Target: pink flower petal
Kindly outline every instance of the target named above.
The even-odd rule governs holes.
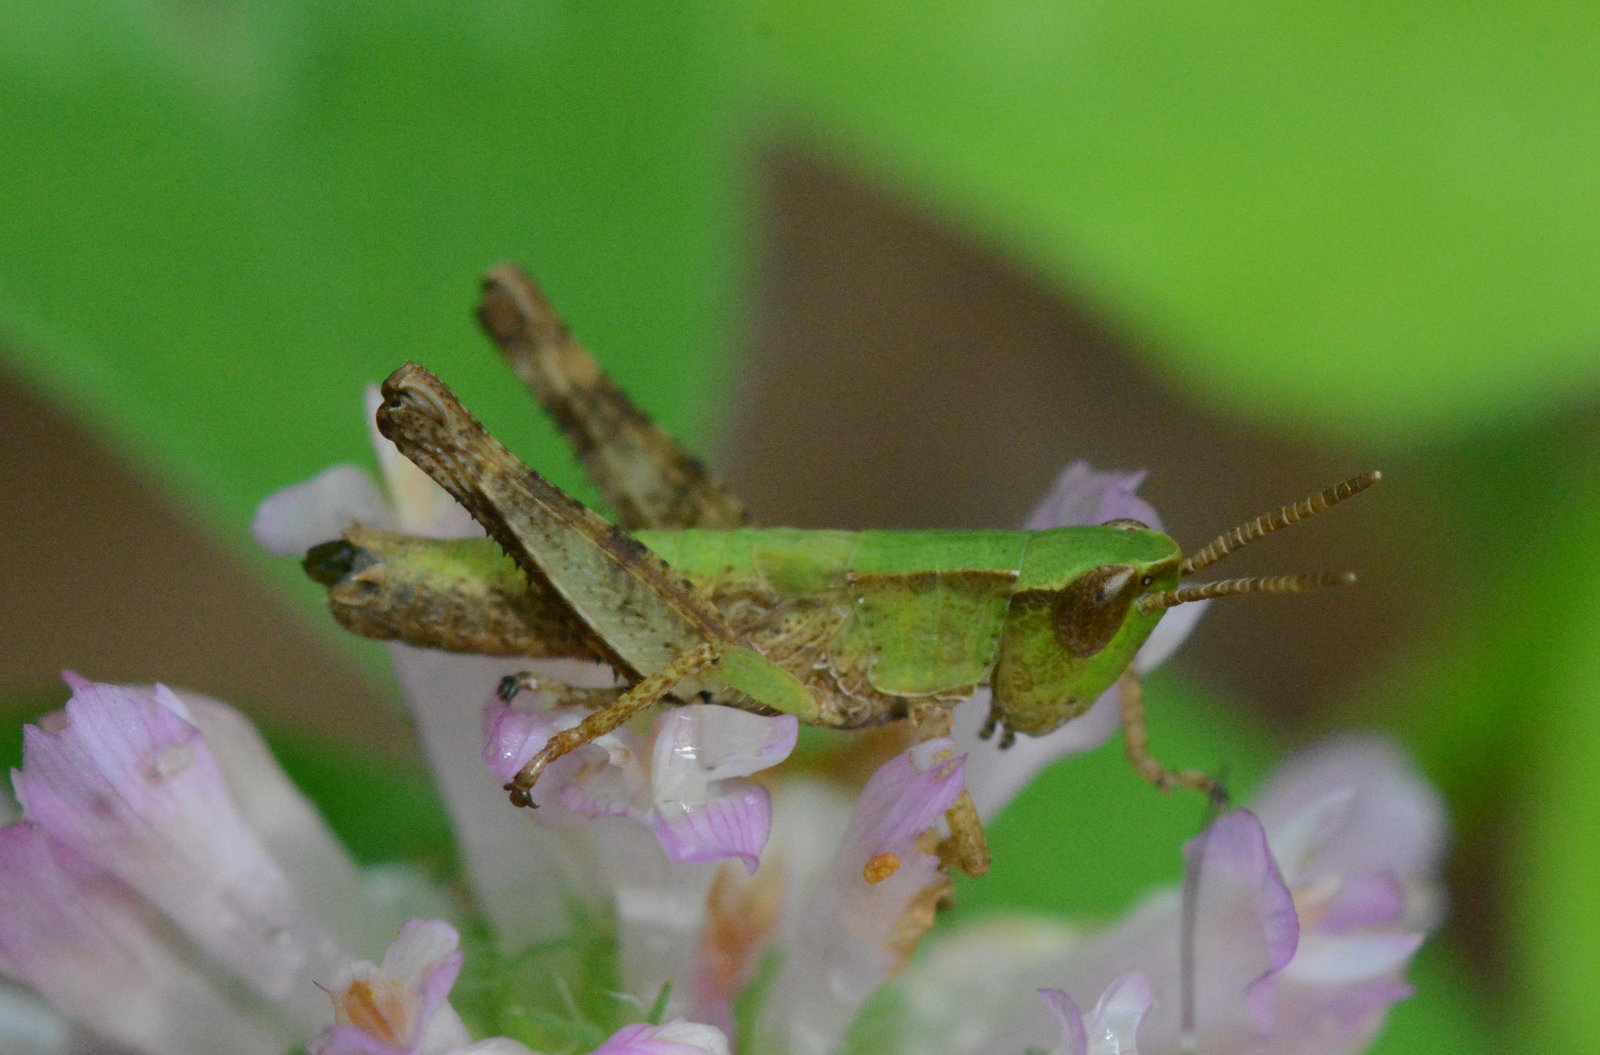
[[[1269,786],[1293,792],[1273,802],[1275,829],[1242,810],[1226,814],[1185,852],[1200,863],[1193,929],[1193,993],[1200,1050],[1243,1055],[1351,1055],[1363,1049],[1393,1003],[1412,991],[1400,976],[1422,939],[1414,900],[1425,899],[1438,859],[1418,860],[1414,847],[1394,848],[1396,856],[1416,869],[1409,880],[1351,846],[1351,831],[1383,813],[1384,795],[1400,796],[1400,816],[1415,818],[1415,806],[1434,797],[1393,774],[1410,770],[1387,748],[1360,752],[1351,766],[1361,786],[1352,792],[1336,746],[1287,763]],[[918,1023],[916,1041],[971,1055],[993,1050],[1002,1038],[1011,1051],[1023,1046],[1046,1048],[1060,1037],[1059,1001],[1048,1010],[1030,998],[1041,984],[1073,994],[1079,1006],[1109,978],[1135,970],[1146,976],[1155,999],[1138,1027],[1140,1048],[1154,1052],[1178,1049],[1184,982],[1180,975],[1180,936],[1186,925],[1181,892],[1173,888],[1151,896],[1110,929],[1083,938],[1032,920],[975,926],[939,940],[911,970],[904,992]],[[996,962],[980,984],[970,976],[970,962],[994,949]],[[1272,856],[1281,839],[1303,867],[1279,867]],[[1434,820],[1406,824],[1437,851]],[[1372,868],[1357,873],[1326,867],[1352,861]],[[1091,1023],[1085,1030],[1091,1054],[1096,1033]],[[994,992],[996,975],[1005,980],[1006,992]],[[1314,765],[1296,772],[1308,757]]]
[[[675,861],[701,863],[734,856],[743,860],[749,873],[754,874],[771,827],[771,800],[765,789],[738,779],[781,762],[793,750],[799,725],[793,716],[761,716],[725,707],[696,705],[672,710],[657,722],[651,768],[652,799],[647,816],[666,854]]]
[[[128,688],[79,681],[63,713],[46,724],[54,731],[29,726],[24,733],[24,766],[12,778],[27,817],[59,841],[123,882],[178,923],[193,942],[231,970],[238,979],[309,1026],[320,1016],[310,979],[346,959],[330,931],[308,912],[284,873],[236,811],[214,759],[198,730],[180,714],[185,705],[160,686],[153,696]]]
[[[1024,526],[1029,530],[1041,530],[1054,527],[1096,525],[1115,519],[1134,519],[1158,531],[1162,524],[1154,509],[1134,493],[1148,474],[1143,470],[1126,473],[1096,471],[1082,460],[1068,466],[1058,478],[1051,491],[1031,513]]]
[[[862,792],[842,852],[854,865],[882,852],[912,852],[914,842],[941,818],[963,789],[963,757],[935,763],[934,757],[953,748],[950,739],[931,740],[890,760],[875,773]]]
[[[1256,796],[1257,811],[1277,847],[1280,833],[1286,831],[1295,817],[1335,791],[1346,788],[1353,797],[1336,830],[1319,837],[1314,852],[1284,850],[1284,870],[1299,878],[1331,873],[1389,872],[1404,882],[1414,876],[1432,874],[1442,854],[1447,835],[1443,801],[1437,790],[1427,783],[1392,743],[1377,737],[1348,736],[1331,740],[1286,762]]]
[[[1086,1026],[1079,1008],[1067,993],[1058,989],[1039,989],[1039,995],[1061,1026],[1062,1039],[1051,1055],[1088,1055],[1088,1039]]]
[[[1397,879],[1389,873],[1367,873],[1346,878],[1339,891],[1329,903],[1323,916],[1316,924],[1317,928],[1330,934],[1339,934],[1354,930],[1386,927],[1400,923],[1405,909],[1405,893]]]
[[[650,822],[663,850],[671,860],[686,863],[707,863],[727,858],[737,858],[743,862],[749,874],[755,874],[771,828],[771,800],[766,788],[743,781],[730,781],[726,789],[698,807],[653,811]]]
[[[127,1050],[158,1051],[172,1055],[209,1055],[221,1037],[228,1038],[228,1050],[250,1055],[276,1055],[298,1039],[290,1023],[265,1024],[259,1015],[231,998],[231,984],[204,977],[170,941],[169,924],[132,890],[28,821],[0,830],[0,969],[29,985],[66,1014]]]
[[[938,755],[950,749],[950,740],[935,740],[906,751],[879,768],[861,794],[836,855],[805,901],[787,958],[773,989],[772,1021],[780,1024],[791,1051],[809,1054],[832,1051],[863,1002],[900,966],[932,919],[932,907],[945,886],[936,858],[916,847],[921,836],[935,825],[962,790],[962,758],[936,761]]]
[[[777,764],[793,750],[798,726],[793,716],[760,716],[724,707],[696,706],[671,709],[657,721],[652,749],[646,754],[629,731],[622,729],[555,762],[541,777],[534,793],[541,806],[554,803],[589,818],[626,817],[651,827],[668,858],[684,863],[705,863],[729,857],[740,858],[753,874],[771,828],[770,798],[765,790],[736,777]],[[485,761],[501,780],[509,780],[557,730],[575,724],[581,715],[572,709],[525,714],[498,704],[490,707]]]
[[[501,702],[495,702],[485,711],[486,741],[482,759],[498,780],[510,782],[521,769],[559,730],[552,711],[529,713],[514,709]]]
[[[520,770],[556,733],[580,724],[586,712],[579,708],[565,708],[527,713],[511,708],[496,699],[485,711],[486,741],[482,759],[497,779],[504,783],[510,782]],[[592,749],[587,747],[567,755],[546,767],[534,789],[534,802],[541,807],[567,801],[572,782],[584,767],[584,759]],[[587,815],[601,815],[603,811],[597,809]]]
[[[616,1032],[590,1055],[729,1055],[726,1037],[717,1028],[680,1019],[676,1019],[658,1026],[641,1023],[626,1026]]]
[[[1299,937],[1299,922],[1293,898],[1272,857],[1261,824],[1249,810],[1233,810],[1224,814],[1185,847],[1185,857],[1200,870],[1199,925],[1196,932],[1197,971],[1210,984],[1241,984],[1253,1015],[1263,1028],[1271,1028],[1272,977],[1286,966],[1293,956]],[[1226,926],[1227,934],[1216,932]]]

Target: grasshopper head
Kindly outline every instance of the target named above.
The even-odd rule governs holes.
[[[1066,528],[1040,533],[1030,544],[1006,620],[992,678],[993,699],[990,722],[1006,726],[1002,747],[1014,732],[1043,735],[1086,710],[1126,669],[1167,608],[1186,602],[1245,593],[1295,593],[1355,582],[1353,573],[1252,577],[1179,586],[1179,581],[1260,537],[1321,512],[1379,481],[1380,473],[1370,472],[1233,529],[1186,558],[1169,537],[1133,521],[1113,521],[1096,528]]]
[[[1159,621],[1162,611],[1144,611],[1141,599],[1175,588],[1180,578],[1182,554],[1171,538],[1134,521],[1116,521],[1097,527],[1059,528],[1032,537],[1008,611],[992,678],[994,714],[1012,731],[1041,735],[1083,712],[1118,677]]]

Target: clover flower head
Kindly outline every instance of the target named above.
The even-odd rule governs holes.
[[[1438,874],[1445,833],[1441,800],[1391,745],[1374,737],[1336,740],[1285,762],[1259,794],[1256,809],[1227,811],[1184,848],[1194,901],[1187,911],[1178,888],[1155,892],[1108,929],[1086,934],[1043,919],[997,919],[971,925],[937,939],[899,985],[906,1002],[906,1052],[934,1043],[943,1051],[976,1055],[1004,1042],[1047,1050],[1066,1029],[1066,1051],[1077,1050],[1071,1012],[1107,994],[1095,1007],[1138,1006],[1137,1049],[1145,1055],[1184,1051],[1183,1007],[1192,1006],[1195,1050],[1265,1055],[1276,1052],[1336,1055],[1364,1049],[1392,1005],[1411,992],[1403,973],[1437,915]],[[1119,980],[1137,976],[1150,1001],[1107,1002]],[[981,954],[995,966],[975,989],[967,965]],[[1187,971],[1180,948],[1186,928],[1192,940],[1194,961]],[[1024,997],[1030,986],[1047,993],[1043,1003]],[[968,995],[956,1012],[955,992]]]

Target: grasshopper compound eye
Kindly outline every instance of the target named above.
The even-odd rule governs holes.
[[[1109,644],[1123,626],[1126,616],[1142,586],[1136,567],[1126,564],[1111,564],[1099,567],[1079,577],[1060,593],[1055,603],[1056,634],[1062,645],[1072,654],[1081,657],[1093,655]]]

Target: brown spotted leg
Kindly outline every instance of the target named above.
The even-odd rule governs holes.
[[[1149,755],[1141,680],[1133,668],[1128,667],[1118,681],[1126,755],[1139,775],[1164,792],[1180,784],[1206,795],[1221,805],[1226,805],[1227,795],[1221,784],[1201,770],[1170,770]]]
[[[985,831],[970,794],[964,789],[944,814],[950,835],[940,842],[937,851],[944,870],[954,864],[971,877],[981,876],[989,869],[991,861]],[[919,743],[952,735],[952,718],[949,704],[926,702],[911,707],[911,718]],[[948,759],[953,752],[947,750],[936,757],[936,762]]]
[[[713,643],[705,642],[682,652],[663,669],[645,678],[612,703],[588,715],[579,725],[556,734],[531,758],[505,787],[514,805],[533,807],[531,791],[544,768],[566,754],[620,727],[645,710],[661,702],[680,683],[716,664],[721,656]]]

